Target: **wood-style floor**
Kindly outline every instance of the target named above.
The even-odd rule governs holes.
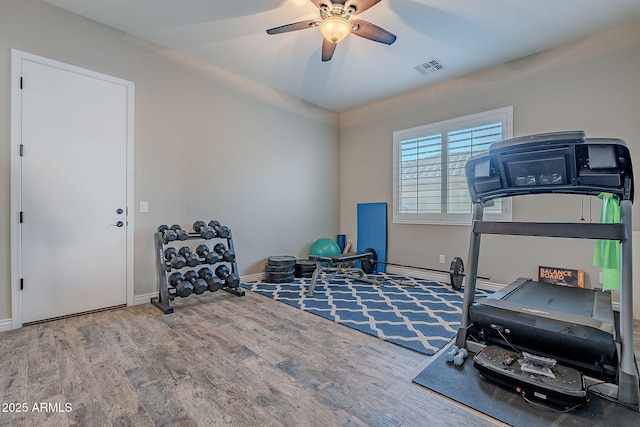
[[[149,304],[123,308],[33,325],[0,334],[0,379],[2,386],[0,426],[261,426],[486,426],[502,424],[410,382],[430,362],[431,358],[249,292],[243,298],[220,292],[175,301],[175,313],[166,316]]]

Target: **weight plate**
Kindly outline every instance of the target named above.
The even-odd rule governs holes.
[[[299,278],[312,278],[313,274],[313,272],[298,272],[296,271],[294,275],[294,277]]]
[[[312,273],[315,271],[316,267],[316,263],[315,261],[307,260],[298,260],[295,266],[295,270],[296,274],[301,273]]]
[[[293,281],[294,279],[294,274],[292,273],[275,273],[265,272],[265,281],[269,283],[288,283]]]
[[[296,268],[311,268],[315,269],[316,263],[316,262],[311,260],[305,259],[300,259],[296,261]]]
[[[285,266],[294,267],[296,263],[297,259],[295,257],[286,255],[281,255],[283,256],[272,256],[268,257],[267,262],[267,264],[274,266]]]
[[[287,273],[293,273],[294,269],[294,267],[289,266],[275,265],[265,264],[265,272],[269,272],[280,273],[284,272]]]
[[[372,248],[367,248],[362,252],[367,252],[371,253],[371,258],[361,261],[361,268],[365,274],[371,274],[376,270],[378,257],[377,256],[377,252]]]
[[[297,278],[298,277],[305,277],[313,275],[315,271],[315,269],[313,270],[302,270],[296,269],[294,272]]]
[[[266,283],[289,283],[293,282],[295,278],[292,275],[291,277],[283,279],[273,280],[265,280]]]
[[[274,278],[272,279],[277,279],[285,277],[293,276],[294,274],[293,270],[289,272],[265,272],[265,277]]]
[[[453,289],[457,290],[461,289],[464,277],[463,273],[464,271],[464,267],[463,263],[462,258],[458,257],[454,257],[451,262],[449,271],[450,277],[450,283]]]

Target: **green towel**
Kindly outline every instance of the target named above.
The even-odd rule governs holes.
[[[598,240],[595,247],[593,264],[602,268],[603,290],[619,290],[620,284],[620,242],[616,240]],[[600,219],[600,223],[619,223],[621,218],[621,211],[619,202],[613,194],[609,193],[602,193],[598,196],[602,201],[602,205]]]

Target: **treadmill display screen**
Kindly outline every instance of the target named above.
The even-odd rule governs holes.
[[[520,187],[525,186],[548,185],[564,185],[568,183],[567,174],[564,157],[555,157],[557,158],[535,160],[519,161],[508,161],[506,165],[511,183],[514,186]]]

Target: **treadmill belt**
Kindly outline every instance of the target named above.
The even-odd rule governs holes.
[[[586,317],[592,317],[594,305],[594,297],[593,292],[587,289],[564,286],[540,282],[530,281],[524,285],[519,287],[509,294],[503,300],[527,305],[543,309],[547,309]]]

